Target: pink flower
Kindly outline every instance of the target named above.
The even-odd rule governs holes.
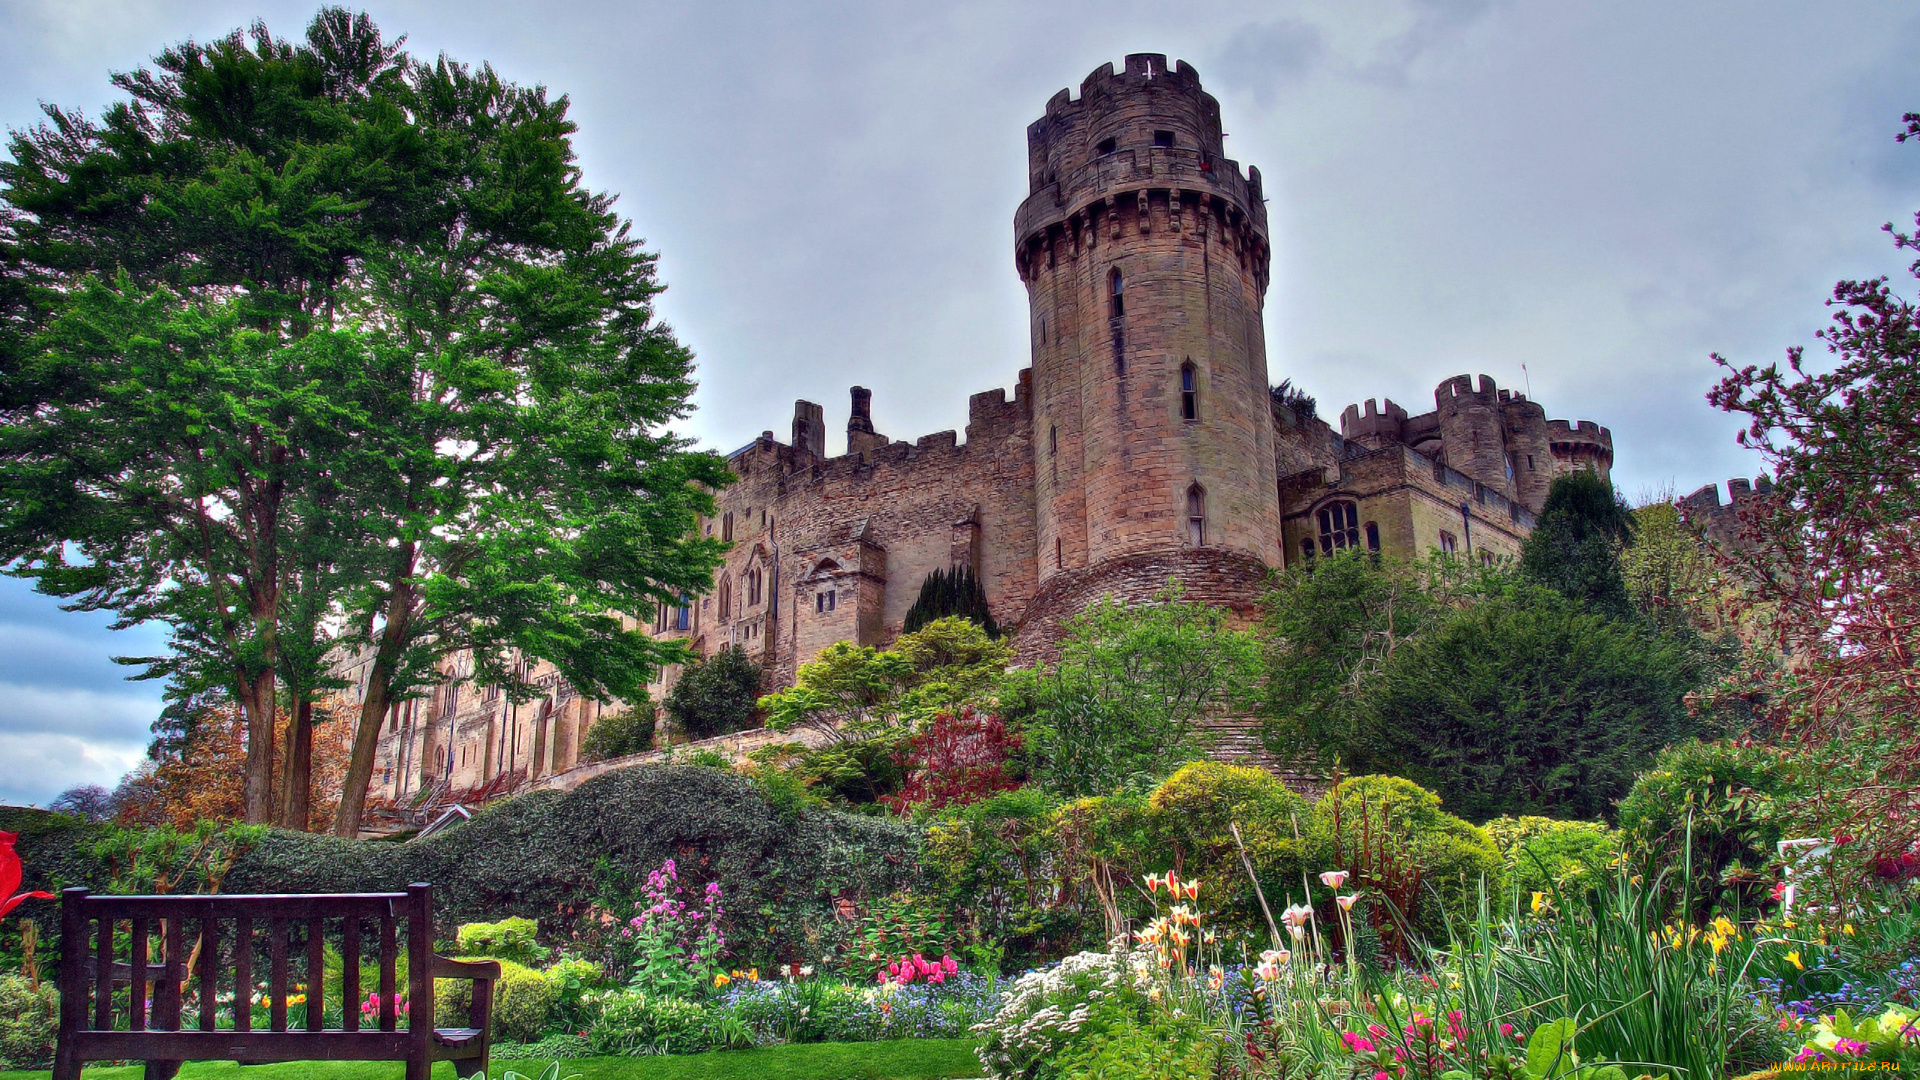
[[[1342,1032],[1341,1037],[1349,1051],[1355,1053],[1373,1053],[1376,1048],[1372,1042],[1360,1034],[1353,1032]]]
[[[946,974],[953,974],[957,973],[957,964],[949,953],[943,959],[941,963],[942,968]]]

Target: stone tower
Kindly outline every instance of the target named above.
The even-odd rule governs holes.
[[[1015,215],[1016,265],[1030,296],[1037,545],[1042,588],[1058,577],[1097,585],[1103,569],[1150,555],[1161,580],[1231,576],[1241,577],[1281,562],[1274,445],[1263,331],[1263,300],[1269,277],[1268,230],[1258,171],[1224,158],[1219,105],[1184,61],[1171,70],[1162,54],[1135,54],[1120,73],[1105,64],[1086,79],[1077,98],[1062,89],[1028,130],[1030,193]]]

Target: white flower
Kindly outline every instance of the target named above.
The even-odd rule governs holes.
[[[1350,875],[1348,871],[1340,870],[1333,870],[1320,873],[1319,878],[1326,887],[1336,890],[1341,887]]]

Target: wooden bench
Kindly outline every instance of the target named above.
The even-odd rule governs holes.
[[[487,1068],[493,984],[501,972],[498,962],[461,963],[432,953],[431,886],[415,883],[404,893],[281,895],[90,896],[86,889],[67,889],[62,896],[61,1012],[54,1080],[75,1080],[88,1060],[142,1060],[149,1080],[169,1080],[186,1060],[232,1060],[245,1063],[315,1060],[404,1060],[408,1080],[427,1080],[433,1061],[454,1061],[463,1076]],[[436,977],[474,980],[468,1027],[434,1028]],[[362,1028],[362,955],[377,957],[377,1009]],[[327,1000],[328,942],[337,942],[339,1001]],[[256,1031],[253,1013],[259,976],[264,976],[268,1025]],[[302,992],[306,997],[303,1024],[288,1026],[288,997]],[[341,1026],[323,1028],[326,1006],[342,1007]],[[400,948],[407,956],[407,987],[397,986]],[[196,1023],[184,1023],[190,981]],[[408,1010],[404,1024],[397,1003],[404,988]]]

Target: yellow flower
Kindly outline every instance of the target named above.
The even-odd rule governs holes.
[[[1532,896],[1531,907],[1533,912],[1538,914],[1545,908],[1549,906],[1545,893],[1541,891],[1533,891]]]
[[[1855,932],[1854,926],[1850,922],[1843,925],[1843,933],[1849,936],[1853,936]]]
[[[725,973],[716,973],[714,977],[714,985],[716,988],[725,986],[731,981],[730,977]]]
[[[1796,949],[1785,953],[1785,960],[1790,963],[1798,970],[1804,970],[1804,966],[1801,960],[1800,954]]]

